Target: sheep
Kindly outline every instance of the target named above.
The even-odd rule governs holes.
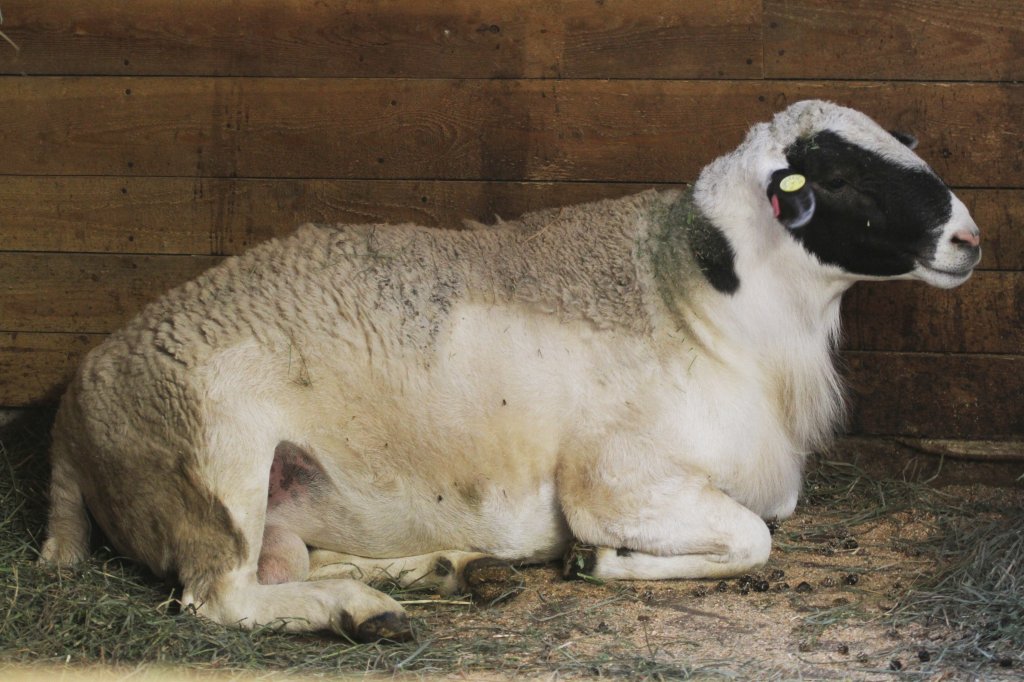
[[[965,207],[904,141],[857,111],[821,101],[803,101],[754,126],[738,148],[708,164],[691,188],[665,190],[531,214],[497,226],[446,230],[407,225],[304,225],[291,237],[263,244],[168,293],[88,355],[65,393],[53,428],[51,510],[41,560],[67,566],[87,555],[88,509],[117,550],[183,585],[182,602],[215,622],[249,628],[275,622],[288,631],[331,630],[362,641],[410,637],[402,606],[367,583],[388,573],[404,584],[491,601],[508,594],[514,565],[564,559],[567,573],[607,579],[709,578],[741,574],[767,561],[772,544],[766,521],[790,516],[797,503],[805,457],[829,441],[843,417],[843,389],[834,364],[841,295],[857,280],[916,279],[945,289],[965,282],[980,259],[979,232]]]

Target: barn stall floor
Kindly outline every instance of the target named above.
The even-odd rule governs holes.
[[[0,674],[42,665],[79,669],[96,664],[133,676],[170,665],[178,672],[229,671],[274,677],[278,672],[301,675],[380,673],[431,677],[503,678],[513,676],[552,677],[624,677],[637,679],[740,677],[742,679],[950,679],[979,673],[988,679],[1018,679],[1024,666],[1024,635],[1012,620],[1024,614],[1020,561],[996,569],[1012,578],[1002,588],[1010,604],[978,601],[979,586],[958,587],[948,580],[928,593],[942,604],[914,610],[915,599],[938,576],[950,576],[961,582],[982,571],[942,544],[956,528],[968,540],[983,545],[994,527],[1017,535],[1016,558],[1019,558],[1024,489],[977,484],[935,487],[912,481],[930,477],[930,473],[866,475],[862,466],[817,457],[795,517],[778,525],[771,561],[754,575],[722,581],[628,582],[597,584],[562,580],[558,566],[525,567],[520,571],[523,593],[509,601],[483,609],[455,599],[431,599],[428,595],[395,594],[407,603],[416,630],[416,641],[400,644],[358,645],[318,636],[287,636],[266,628],[254,633],[226,630],[175,612],[171,589],[101,549],[85,566],[60,573],[33,564],[45,511],[40,492],[45,487],[45,427],[32,428],[1,440],[2,463],[11,475],[2,477]],[[971,540],[970,529],[985,527],[986,535]]]

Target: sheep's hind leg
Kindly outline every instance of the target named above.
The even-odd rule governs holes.
[[[325,550],[313,550],[310,555],[310,580],[349,578],[373,584],[392,583],[402,588],[428,591],[445,595],[468,594],[478,603],[493,604],[515,596],[522,590],[521,582],[511,564],[486,554],[451,550],[409,557],[389,559],[373,559],[337,553]]]
[[[299,536],[267,512],[269,473],[279,443],[253,424],[220,419],[205,448],[219,455],[202,453],[197,458],[203,468],[186,476],[183,483],[203,502],[183,508],[173,498],[156,502],[170,517],[189,516],[180,522],[166,524],[178,536],[167,538],[177,555],[180,577],[184,587],[183,604],[191,604],[197,614],[226,625],[246,627],[269,626],[295,632],[329,630],[358,641],[403,640],[412,637],[408,619],[402,606],[385,594],[353,579],[338,579],[308,582],[308,551]],[[203,513],[194,513],[190,507],[200,508]],[[197,546],[197,538],[205,541]]]

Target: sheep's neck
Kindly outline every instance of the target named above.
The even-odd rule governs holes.
[[[675,329],[698,353],[738,372],[749,366],[779,393],[775,401],[797,447],[812,447],[827,439],[842,410],[841,392],[832,359],[838,335],[840,298],[850,283],[789,262],[785,248],[751,255],[733,248],[720,230],[693,205],[688,193],[668,211],[667,215],[651,236],[650,257],[655,289]],[[733,276],[735,286],[727,286]]]

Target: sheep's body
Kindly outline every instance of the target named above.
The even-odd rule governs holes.
[[[598,546],[586,569],[604,577],[698,577],[737,574],[766,560],[771,542],[763,519],[788,516],[796,504],[804,455],[830,433],[840,413],[840,393],[832,359],[841,294],[855,278],[844,269],[820,264],[764,210],[763,170],[778,166],[780,130],[761,130],[733,154],[708,167],[692,194],[669,190],[530,215],[496,227],[454,231],[405,226],[304,226],[292,237],[262,245],[168,294],[88,356],[64,400],[55,430],[53,510],[45,557],[65,564],[85,554],[82,498],[116,546],[162,573],[178,574],[199,611],[221,621],[251,625],[287,615],[307,619],[292,629],[331,627],[366,637],[404,634],[399,606],[349,579],[355,571],[402,570],[441,589],[465,589],[502,570],[485,556],[537,562],[561,556],[572,539]],[[800,127],[797,116],[774,123]]]

